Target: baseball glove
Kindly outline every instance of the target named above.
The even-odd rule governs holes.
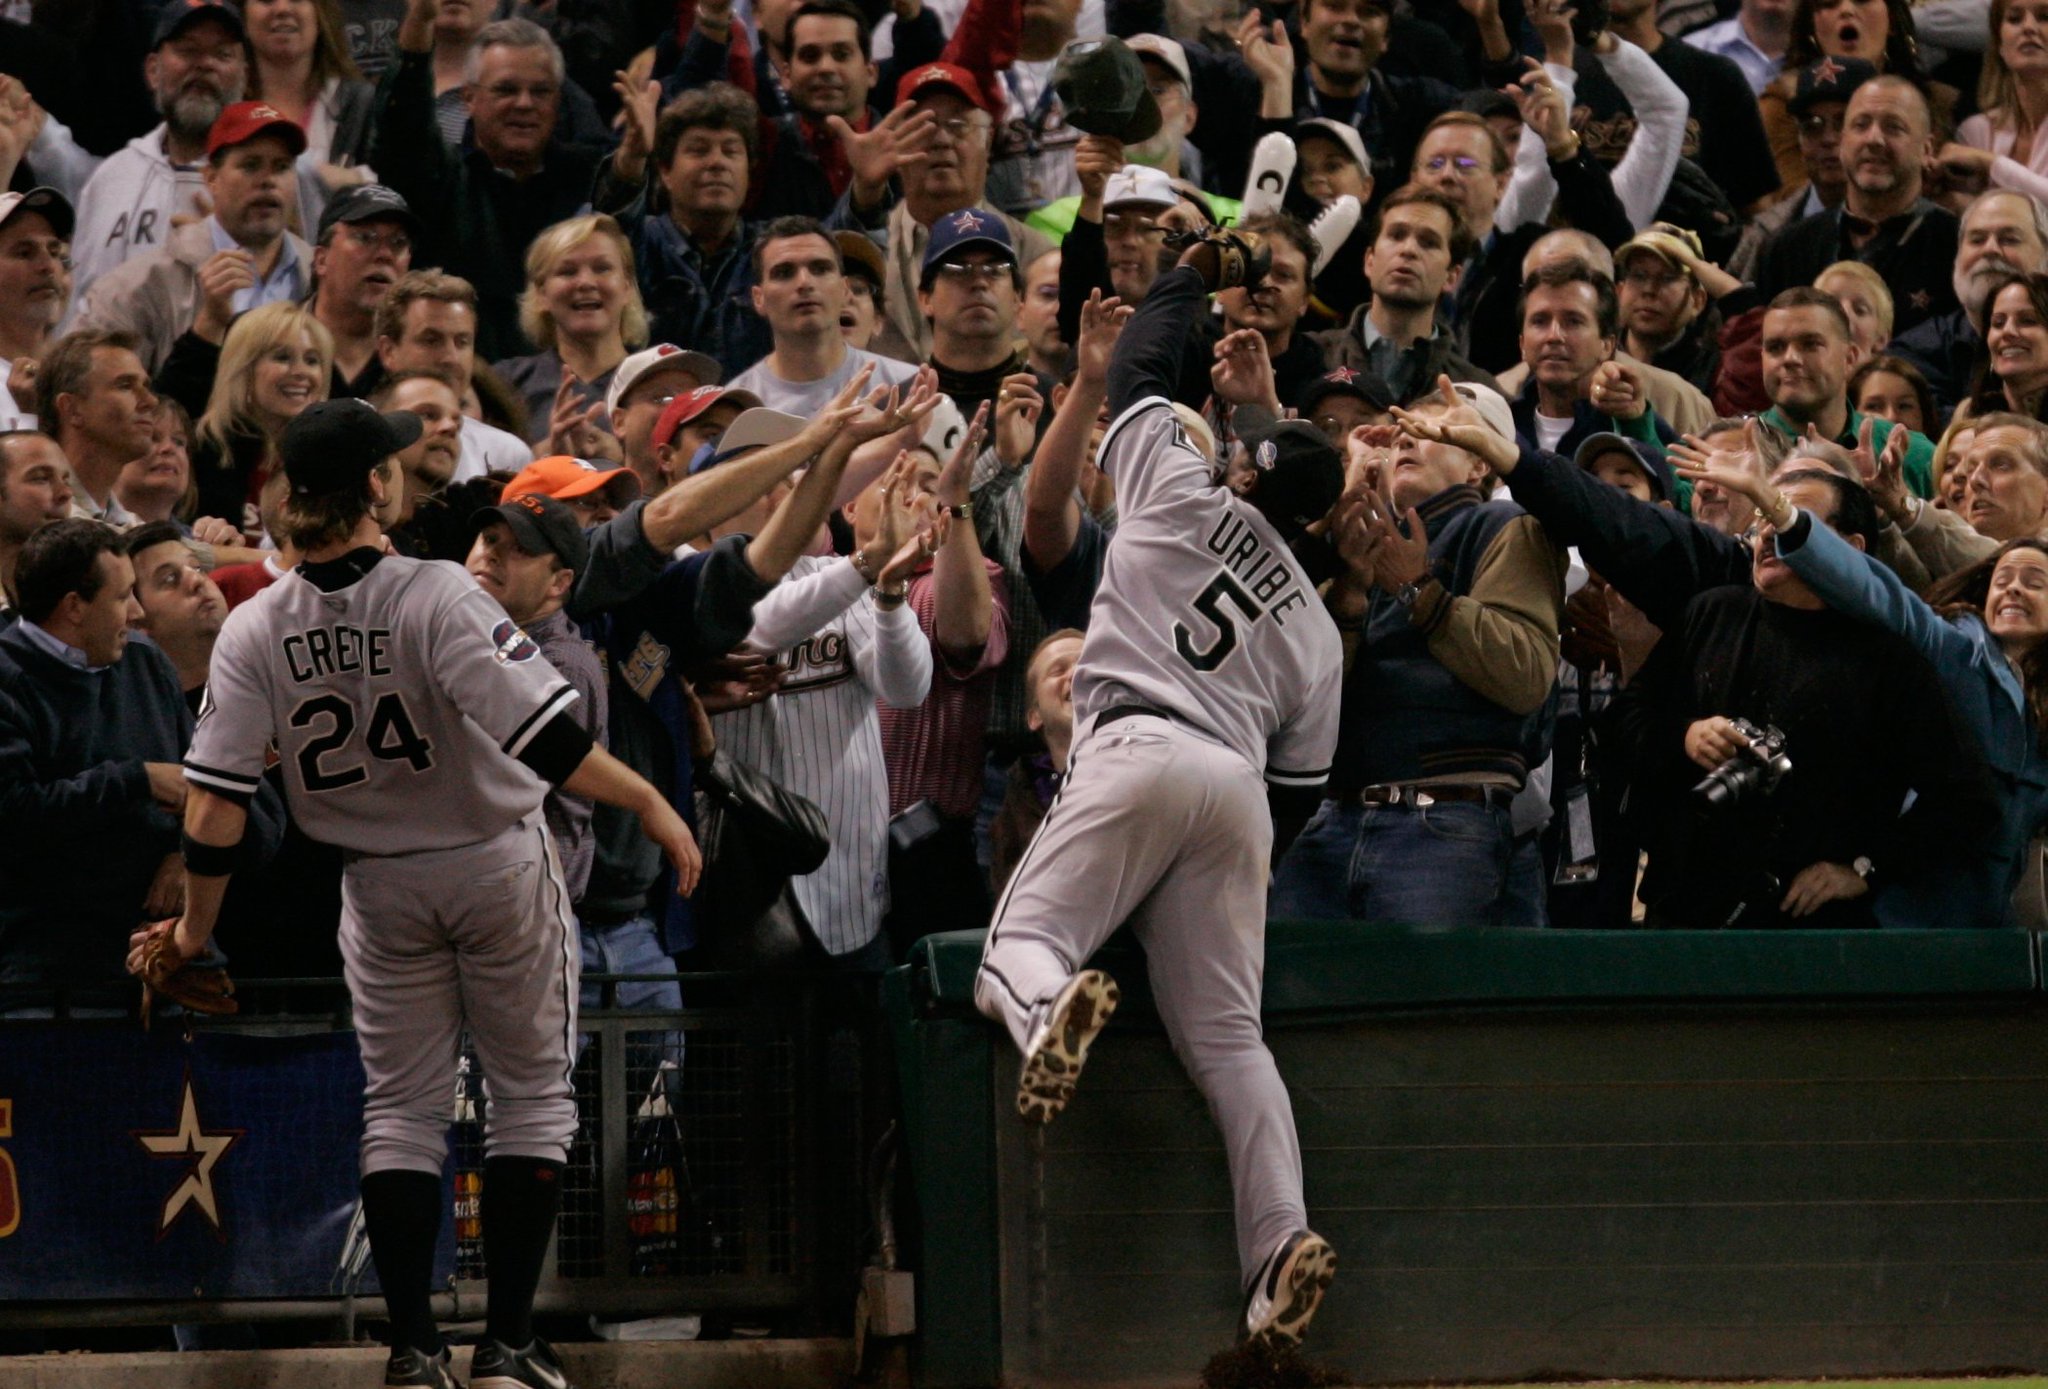
[[[149,1020],[153,995],[159,995],[193,1012],[211,1015],[226,1015],[238,1012],[233,982],[223,966],[187,963],[176,946],[170,927],[155,931],[144,944],[138,972],[144,985],[142,1016],[145,1026]]]
[[[1187,232],[1169,233],[1168,244],[1182,249],[1178,264],[1193,266],[1203,277],[1212,293],[1238,287],[1254,287],[1266,275],[1271,263],[1271,250],[1263,234],[1233,229],[1219,229],[1201,233]]]

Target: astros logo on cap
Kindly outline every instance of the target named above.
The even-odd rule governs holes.
[[[956,231],[967,232],[981,230],[983,226],[981,214],[972,209],[967,209],[956,214],[953,220],[953,226]]]

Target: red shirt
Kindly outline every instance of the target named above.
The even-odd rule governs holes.
[[[929,694],[921,706],[904,710],[877,703],[893,816],[917,801],[929,798],[948,819],[972,819],[983,796],[986,729],[996,672],[1008,654],[1008,587],[1000,566],[984,558],[991,588],[992,612],[988,640],[972,668],[962,669],[949,659],[933,636],[936,595],[929,562],[912,577],[906,597],[933,650],[934,664]]]

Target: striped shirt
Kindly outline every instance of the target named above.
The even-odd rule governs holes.
[[[798,559],[787,578],[756,605],[748,649],[775,653],[786,674],[780,691],[761,703],[714,717],[717,741],[732,757],[818,805],[827,823],[832,847],[820,869],[792,880],[793,893],[821,943],[835,956],[855,952],[877,936],[888,907],[887,854],[888,788],[876,701],[911,709],[924,701],[932,680],[931,649],[908,604],[878,610],[865,581],[846,558],[806,556]]]

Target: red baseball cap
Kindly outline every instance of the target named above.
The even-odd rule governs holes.
[[[210,158],[221,150],[244,144],[262,134],[274,132],[282,137],[294,158],[307,149],[307,139],[302,128],[265,101],[243,101],[228,106],[215,121],[208,135],[207,154]]]
[[[990,108],[976,78],[964,68],[951,63],[933,62],[914,69],[900,78],[897,93],[898,105],[918,99],[934,89],[950,90],[977,108],[986,111]]]
[[[729,400],[745,409],[762,407],[763,402],[751,392],[715,385],[707,385],[673,399],[660,416],[652,432],[651,443],[655,448],[668,444],[680,427],[699,416],[719,402]]]
[[[616,465],[606,466],[564,455],[557,455],[535,460],[509,482],[501,495],[501,502],[510,503],[525,495],[538,495],[567,500],[586,495],[616,484],[622,486],[621,504],[638,496],[641,489],[637,475],[630,470]]]

